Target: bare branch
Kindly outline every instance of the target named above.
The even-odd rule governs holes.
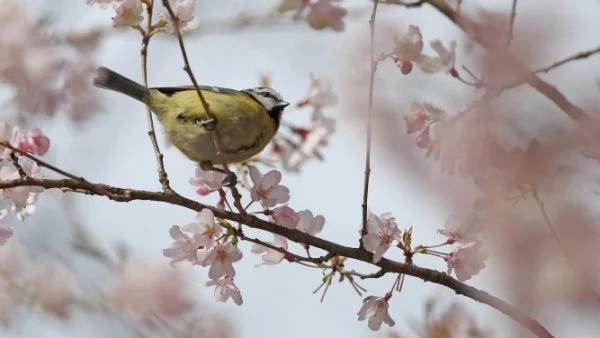
[[[368,92],[368,108],[367,131],[364,177],[363,195],[362,210],[362,227],[360,233],[359,247],[362,249],[363,245],[362,237],[367,234],[367,222],[368,204],[369,184],[371,169],[370,165],[371,161],[372,133],[373,98],[374,81],[377,64],[375,57],[374,41],[375,37],[375,23],[377,10],[379,1],[375,0],[373,4],[373,8],[369,22],[370,30],[370,72]]]
[[[519,0],[512,0],[511,12],[510,15],[508,31],[507,38],[507,44],[505,45],[509,46],[514,37],[514,26],[516,17],[516,13],[517,1]]]

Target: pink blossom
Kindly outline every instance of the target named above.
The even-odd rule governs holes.
[[[291,208],[286,205],[273,209],[272,214],[277,223],[278,224],[287,228],[294,229],[297,225],[299,221],[299,217],[297,213]]]
[[[181,31],[191,30],[195,29],[199,27],[199,23],[195,16],[196,0],[168,0],[175,15],[179,20],[179,27]],[[166,8],[163,8],[159,14],[159,17],[167,22],[167,31],[171,33],[175,33],[175,28],[172,21],[168,11]]]
[[[317,155],[321,146],[327,145],[330,137],[335,131],[336,124],[335,120],[324,116],[320,110],[316,109],[313,114],[310,131],[309,131],[300,145],[292,149],[283,146],[279,154],[283,162],[283,166],[288,170],[296,172],[299,171],[300,166],[308,160],[317,156]]]
[[[4,122],[0,122],[0,142],[6,142],[17,149],[23,139],[23,136],[19,128],[10,124]],[[1,151],[0,152],[0,161],[8,159],[13,150],[5,147],[0,147]]]
[[[220,237],[222,233],[222,229],[215,221],[213,212],[209,209],[202,209],[196,216],[197,222],[190,223],[181,227],[173,225],[169,231],[171,237],[174,241],[169,248],[163,250],[163,255],[172,259],[171,265],[182,261],[188,261],[194,263],[198,261],[197,255],[200,248],[210,247],[215,244],[216,238]]]
[[[482,249],[480,244],[477,243],[468,247],[462,247],[449,254],[446,258],[448,269],[447,273],[450,274],[454,271],[458,280],[465,281],[469,279],[480,272],[485,266],[484,262],[487,257],[487,255]]]
[[[195,176],[190,179],[189,183],[192,185],[197,187],[196,191],[200,196],[205,196],[209,194],[222,188],[222,181],[226,178],[226,174],[214,171],[205,171],[200,168],[200,166],[197,166],[195,172]]]
[[[407,134],[411,134],[415,132],[423,130],[426,126],[429,117],[421,105],[414,102],[411,106],[411,113],[405,116],[404,117],[407,129]]]
[[[34,283],[33,287],[34,291],[34,299],[44,310],[53,315],[62,318],[67,318],[69,310],[74,300],[73,287],[74,276],[62,265],[57,262],[51,262],[40,265],[40,270],[35,273]]]
[[[115,300],[116,304],[130,311],[139,317],[145,320],[149,320],[156,316],[178,316],[183,314],[189,309],[191,304],[186,300],[184,279],[176,270],[168,266],[150,263],[145,261],[137,260],[130,260],[123,266],[115,283],[113,296]]]
[[[226,302],[230,297],[238,305],[242,305],[243,301],[239,288],[235,285],[232,277],[228,276],[224,276],[216,280],[209,280],[206,284],[206,286],[215,286],[214,296],[216,301],[222,302]]]
[[[322,231],[325,222],[325,218],[321,215],[313,216],[313,213],[309,210],[298,211],[299,221],[296,229],[311,235],[315,236]]]
[[[40,187],[30,186],[20,186],[16,187],[10,188],[0,190],[0,196],[2,196],[10,199],[14,204],[15,211],[20,211],[27,206],[30,199],[31,194],[42,192],[44,189]],[[0,168],[0,180],[14,180],[20,178],[18,170],[13,166],[6,166]],[[24,161],[21,161],[21,166],[27,175],[33,177],[38,177],[39,168],[35,162],[26,158]]]
[[[422,36],[418,26],[410,25],[409,24],[408,31],[395,39],[394,56],[394,60],[403,71],[403,74],[408,74],[412,69],[412,61],[416,61],[421,57],[423,46]]]
[[[390,213],[385,213],[379,216],[372,214],[369,215],[367,223],[367,234],[362,237],[362,242],[366,250],[373,253],[373,262],[375,263],[379,262],[384,254],[400,234],[400,232],[394,219]]]
[[[114,3],[114,8],[116,12],[116,15],[113,19],[113,27],[127,27],[139,25],[143,20],[142,14],[144,10],[141,0],[122,0]]]
[[[455,41],[451,41],[449,50],[445,48],[440,40],[435,40],[430,43],[431,46],[438,55],[437,57],[422,55],[417,61],[417,63],[423,72],[428,73],[445,73],[450,71],[454,69],[456,54],[455,56],[456,43]]]
[[[306,102],[311,105],[318,109],[319,109],[336,105],[338,102],[338,98],[336,94],[332,91],[332,85],[331,81],[327,78],[323,77],[315,77],[311,75],[311,81],[307,96]]]
[[[392,328],[395,324],[394,320],[391,318],[388,311],[389,305],[386,298],[382,298],[373,296],[368,296],[363,300],[363,304],[361,308],[358,313],[358,320],[361,321],[368,319],[368,325],[371,330],[375,331],[380,329],[382,323],[385,323]]]
[[[251,191],[251,197],[253,201],[262,201],[267,207],[273,207],[277,204],[280,204],[288,202],[290,198],[288,188],[278,184],[281,180],[281,172],[273,169],[263,176],[260,173],[256,167],[250,165],[249,170],[251,179],[254,185]]]
[[[48,150],[50,146],[50,141],[48,137],[42,133],[41,129],[35,128],[28,132],[27,136],[20,140],[18,147],[21,151],[28,152],[41,156],[45,154]]]
[[[333,4],[331,0],[319,0],[315,3],[310,5],[308,14],[306,19],[310,26],[315,29],[323,29],[328,27],[336,31],[342,31],[344,27],[343,17],[347,14],[346,10]]]
[[[477,230],[475,227],[477,219],[474,214],[464,215],[456,215],[452,214],[447,219],[444,225],[444,229],[437,230],[437,232],[449,238],[447,243],[452,244],[456,242],[464,244],[470,243],[476,240]]]
[[[196,263],[198,259],[197,257],[197,253],[201,246],[193,236],[191,237],[182,231],[181,227],[175,225],[170,228],[169,232],[170,236],[174,241],[169,248],[163,250],[163,255],[166,257],[171,258],[171,264],[173,265],[180,262],[185,261]]]
[[[263,254],[262,256],[263,264],[270,265],[278,264],[285,258],[284,254],[276,250],[263,246],[259,244],[253,244],[251,251],[258,254]],[[288,247],[286,238],[278,235],[274,235],[274,240],[268,243],[276,247],[283,248],[281,249],[287,250]]]
[[[235,277],[235,271],[232,264],[242,258],[242,253],[239,248],[235,247],[230,243],[218,243],[210,249],[202,261],[202,266],[210,266],[209,273],[209,277],[214,280],[216,280],[223,276],[228,276]]]

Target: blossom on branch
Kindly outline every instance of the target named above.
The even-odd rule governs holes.
[[[195,176],[190,179],[189,183],[192,185],[197,187],[196,191],[199,195],[204,196],[209,194],[222,188],[222,183],[227,175],[213,170],[205,171],[198,165],[195,170]]]
[[[280,172],[276,170],[272,170],[263,176],[260,173],[256,167],[250,165],[249,169],[249,173],[254,186],[251,188],[251,197],[253,201],[260,201],[269,207],[274,207],[275,205],[288,202],[290,198],[288,188],[279,184],[282,177]]]
[[[394,219],[389,212],[378,216],[369,212],[369,215],[367,221],[367,233],[362,238],[362,242],[366,250],[373,253],[373,262],[376,263],[380,261],[383,255],[388,249],[394,241],[398,239],[401,234]]]
[[[456,275],[457,279],[464,282],[480,272],[485,266],[484,262],[488,255],[482,250],[481,243],[477,243],[467,247],[462,247],[449,254],[445,259],[447,262],[448,269],[447,273],[450,274],[454,271]]]
[[[228,276],[224,276],[216,280],[210,280],[204,285],[209,286],[215,286],[214,295],[216,300],[220,302],[226,302],[230,298],[238,305],[242,305],[243,301],[240,290],[235,284],[232,277]]]
[[[313,213],[309,210],[298,211],[299,221],[296,229],[306,233],[310,235],[315,236],[322,231],[325,222],[325,218],[321,215],[313,216]]]
[[[358,313],[358,320],[361,321],[368,319],[368,325],[371,330],[375,331],[380,329],[382,323],[385,323],[392,328],[395,324],[394,320],[390,316],[388,310],[389,306],[388,301],[388,297],[383,298],[372,296],[368,296],[363,300],[363,304],[361,308]]]
[[[293,209],[286,205],[274,209],[272,212],[273,217],[279,225],[291,229],[295,229],[298,224],[299,220],[299,216]]]
[[[179,27],[181,32],[189,30],[193,30],[199,27],[199,22],[195,16],[196,0],[168,0],[174,14],[179,20]],[[174,25],[171,17],[167,9],[163,8],[159,13],[159,17],[167,22],[167,31],[170,33],[176,33]]]
[[[444,229],[437,230],[438,233],[448,237],[448,244],[452,244],[456,242],[464,244],[467,244],[475,241],[477,237],[477,233],[476,224],[477,220],[475,214],[463,215],[456,215],[452,214],[447,219],[444,225]]]
[[[18,147],[21,151],[26,152],[32,153],[40,156],[44,155],[48,150],[50,146],[50,140],[40,129],[36,128],[28,132],[28,133],[24,138],[19,141]]]
[[[209,277],[214,280],[221,278],[223,276],[228,276],[235,277],[235,271],[232,264],[242,258],[242,252],[230,243],[221,244],[223,243],[218,243],[213,247],[211,248],[203,259],[201,263],[202,266],[210,266],[209,273]]]
[[[336,31],[342,31],[345,26],[343,19],[347,12],[346,10],[338,6],[334,5],[332,0],[318,0],[317,2],[309,5],[309,12],[305,18],[311,27],[318,30],[326,28],[330,28]]]
[[[455,57],[456,41],[451,41],[449,50],[444,46],[440,40],[434,40],[430,42],[430,45],[437,54],[437,56],[431,56],[423,53],[423,47],[422,35],[418,26],[413,25],[409,25],[408,30],[404,33],[396,36],[394,40],[394,50],[391,56],[401,70],[403,74],[409,74],[412,70],[414,62],[426,73],[444,73],[451,72],[454,68],[456,55]]]
[[[273,249],[254,243],[251,250],[253,253],[262,254],[262,258],[263,262],[262,264],[271,265],[277,264],[281,262],[285,258],[285,254]],[[277,247],[281,248],[286,251],[288,247],[286,238],[282,236],[278,235],[274,235],[274,241],[267,243]]]
[[[113,19],[113,27],[129,27],[139,25],[143,20],[142,14],[144,10],[141,0],[122,0],[118,1],[115,1],[113,5],[117,15]]]

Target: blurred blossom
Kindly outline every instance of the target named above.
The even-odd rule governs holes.
[[[18,290],[12,290],[7,286],[0,286],[0,324],[1,324],[7,327],[11,325],[12,318],[19,314],[19,311],[25,299],[24,295]]]
[[[285,257],[285,254],[273,249],[263,246],[259,244],[254,243],[251,250],[253,253],[262,254],[263,263],[261,264],[272,265],[280,263]],[[288,247],[286,238],[282,236],[278,235],[274,235],[274,240],[267,243],[277,247],[281,248],[286,251]]]
[[[306,19],[310,26],[315,29],[319,29],[330,28],[336,31],[342,31],[345,27],[343,19],[347,12],[346,10],[336,5],[330,0],[318,0],[317,2],[309,5],[309,11],[306,17]]]
[[[128,310],[141,319],[150,322],[154,316],[168,316],[173,317],[182,316],[189,310],[191,305],[186,299],[186,285],[183,278],[176,269],[164,265],[152,263],[140,260],[130,260],[123,267],[114,285],[113,296],[117,305]]]
[[[363,300],[363,304],[361,308],[358,313],[358,320],[361,321],[368,319],[368,326],[371,330],[376,331],[380,329],[382,323],[385,323],[392,328],[395,324],[394,320],[390,316],[388,311],[389,305],[386,298],[382,298],[373,296],[368,296]]]
[[[42,192],[44,189],[40,187],[32,186],[16,186],[18,187],[9,188],[0,190],[0,196],[10,199],[14,204],[15,211],[19,212],[28,205],[29,200],[31,194]],[[0,169],[0,180],[15,180],[21,178],[18,171],[13,165],[6,165]],[[24,159],[24,161],[20,161],[21,167],[28,176],[33,177],[41,177],[37,174],[40,169],[35,162],[29,159]]]
[[[0,224],[0,247],[4,246],[9,238],[13,235],[13,229],[12,227]],[[9,212],[5,209],[1,209],[3,210],[0,210],[0,221],[1,221],[5,218],[8,213]],[[0,270],[1,272],[2,268],[0,265]],[[0,264],[1,266],[1,261]]]
[[[319,150],[320,147],[328,144],[329,138],[335,131],[335,120],[325,117],[318,111],[313,115],[312,126],[303,138],[303,142],[293,147],[281,146],[279,149],[279,154],[283,162],[284,167],[288,170],[295,172],[299,171],[300,166],[309,159],[316,157],[320,157]]]
[[[395,240],[401,235],[394,218],[388,212],[378,216],[369,212],[369,216],[367,222],[367,233],[362,238],[362,242],[366,250],[373,253],[373,262],[375,263],[379,262],[384,254]]]
[[[221,244],[223,243],[218,243],[209,250],[205,257],[203,257],[201,264],[203,266],[210,266],[209,273],[209,278],[215,280],[225,276],[235,277],[235,271],[232,264],[242,259],[242,252],[230,243]]]
[[[196,0],[168,0],[170,4],[175,16],[179,18],[179,27],[182,32],[188,30],[193,30],[199,27],[199,23],[195,16]],[[167,31],[171,33],[175,33],[175,28],[172,21],[168,11],[165,7],[159,12],[159,17],[167,22]]]
[[[426,127],[427,123],[430,119],[429,114],[425,111],[423,106],[417,103],[413,103],[411,106],[411,112],[407,115],[403,116],[406,124],[408,134],[411,134],[415,132],[422,131]]]
[[[10,279],[15,280],[20,279],[21,272],[30,266],[23,252],[23,248],[19,242],[15,240],[11,240],[9,243],[1,247],[0,252],[0,278],[5,279]]]
[[[116,15],[113,19],[113,27],[126,27],[139,25],[143,20],[142,14],[144,10],[141,0],[123,0],[119,1],[114,1],[114,8],[116,12]]]
[[[288,202],[290,198],[288,188],[279,184],[282,177],[280,172],[276,170],[272,170],[263,176],[260,173],[256,167],[250,165],[249,169],[249,173],[254,186],[251,188],[251,197],[253,201],[260,201],[268,207],[274,207],[275,205]]]
[[[197,187],[196,191],[199,195],[204,196],[209,194],[222,188],[222,183],[227,175],[216,171],[205,171],[198,165],[195,170],[195,176],[190,179],[189,183],[192,185]]]
[[[23,136],[19,128],[10,124],[4,122],[0,122],[0,142],[6,142],[15,148],[19,148],[20,143],[23,139]],[[0,153],[0,161],[3,160],[9,159],[11,154],[13,153],[13,150],[5,147],[0,147],[2,150]]]
[[[40,305],[44,310],[53,315],[62,318],[67,318],[69,309],[73,303],[74,299],[74,286],[72,285],[75,278],[64,266],[55,261],[51,261],[42,265],[38,265],[38,271],[34,272],[33,280],[33,297],[36,303]]]
[[[299,221],[299,217],[293,209],[286,205],[274,209],[272,212],[273,217],[279,225],[290,229],[294,229],[297,225]]]
[[[215,286],[215,292],[214,290],[215,300],[221,302],[226,302],[230,298],[238,305],[242,305],[243,301],[239,288],[235,285],[233,279],[228,276],[224,276],[217,280],[209,280],[206,284],[206,286]]]
[[[323,77],[315,77],[311,75],[311,83],[308,92],[307,97],[305,101],[300,102],[300,105],[310,104],[317,109],[320,109],[336,105],[338,102],[338,98],[336,94],[332,91],[332,85],[331,81],[327,78]]]
[[[52,116],[61,108],[69,108],[72,104],[69,99],[74,96],[64,82],[68,71],[69,56],[77,58],[81,55],[81,51],[69,44],[69,40],[58,36],[54,36],[47,31],[45,25],[41,24],[29,16],[25,9],[12,0],[6,0],[0,8],[0,19],[3,23],[3,33],[0,37],[0,82],[14,88],[15,96],[14,101],[17,105],[20,113],[39,114]],[[91,78],[92,72],[88,71],[78,75],[87,81]],[[93,54],[87,54],[87,58],[92,58]],[[94,98],[93,93],[88,93],[89,97]],[[87,107],[88,112],[91,107]]]
[[[447,273],[450,274],[454,271],[456,275],[457,279],[464,282],[480,272],[485,266],[484,262],[487,258],[487,254],[483,250],[480,242],[467,247],[462,247],[449,254],[446,258],[448,269]]]
[[[40,156],[44,155],[48,150],[50,146],[50,140],[40,129],[36,128],[28,132],[28,133],[24,139],[20,140],[18,147],[21,151],[25,152],[29,152]]]
[[[417,60],[417,63],[423,72],[428,73],[445,73],[449,72],[454,69],[456,55],[455,54],[456,44],[455,40],[450,43],[450,49],[446,49],[440,40],[435,40],[430,43],[433,50],[439,55],[434,57],[422,54],[420,58]]]
[[[313,216],[313,213],[309,210],[298,211],[299,221],[296,229],[306,233],[310,235],[315,236],[322,231],[325,222],[325,218],[321,215]]]
[[[453,214],[448,217],[444,225],[444,229],[439,229],[437,232],[447,237],[448,239],[448,244],[452,244],[456,242],[463,244],[474,242],[476,239],[477,231],[476,224],[478,220],[473,213],[466,215],[455,215]]]

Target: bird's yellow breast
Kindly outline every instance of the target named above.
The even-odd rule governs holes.
[[[277,127],[263,106],[245,93],[232,90],[225,92],[209,90],[202,90],[202,94],[210,106],[210,110],[216,121],[216,129],[222,153],[222,158],[226,163],[241,162],[261,152],[275,135]],[[185,154],[190,159],[199,163],[206,162],[218,163],[217,153],[212,134],[200,122],[208,118],[195,89],[183,90],[165,94],[165,90],[157,89],[151,89],[148,99],[148,104],[163,124],[165,131],[170,142]]]

